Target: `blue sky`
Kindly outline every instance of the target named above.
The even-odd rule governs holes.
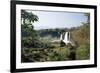
[[[37,30],[42,29],[47,29],[62,28],[67,28],[76,27],[82,25],[81,23],[84,22],[86,22],[87,19],[84,15],[84,13],[80,13],[70,12],[59,12],[45,11],[32,11],[32,13],[33,13],[39,17],[39,21],[34,23],[33,22],[34,28],[35,29]]]

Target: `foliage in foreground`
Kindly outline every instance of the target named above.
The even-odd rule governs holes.
[[[53,48],[44,48],[46,49],[40,48],[23,48],[22,51],[22,62],[38,62],[53,61],[66,61],[71,60],[70,57],[71,59],[70,54],[70,50],[66,47],[57,47]],[[90,53],[89,49],[89,45],[81,45],[75,50],[76,52],[75,56],[76,60],[84,60],[89,59],[89,51]]]

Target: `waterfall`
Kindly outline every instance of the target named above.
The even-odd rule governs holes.
[[[69,42],[71,38],[70,37],[70,32],[68,32],[68,38],[67,36],[68,40]]]
[[[65,34],[61,34],[60,37],[60,41],[67,45],[69,43],[73,46],[77,46],[77,45],[70,33],[71,32],[65,32]]]
[[[68,36],[69,38],[68,33],[69,32],[66,32],[64,38],[65,41],[68,41]]]
[[[71,43],[70,32],[66,32],[65,35],[63,35],[61,33],[60,40],[61,40],[67,45],[69,43]],[[64,40],[62,37],[64,36]]]

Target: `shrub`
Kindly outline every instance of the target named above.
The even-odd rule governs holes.
[[[89,45],[85,45],[87,44],[83,45],[79,45],[81,46],[77,48],[76,51],[76,59],[79,60],[85,60],[90,58],[90,49]]]

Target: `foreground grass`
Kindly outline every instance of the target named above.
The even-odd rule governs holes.
[[[53,61],[66,61],[70,60],[70,55],[69,57],[70,53],[70,50],[65,46],[66,47],[62,47],[50,48],[24,48],[26,47],[22,48],[21,58],[21,62],[38,62]],[[76,55],[75,53],[76,60],[84,60],[89,59],[90,55],[90,52],[89,45],[80,45],[75,51]]]

